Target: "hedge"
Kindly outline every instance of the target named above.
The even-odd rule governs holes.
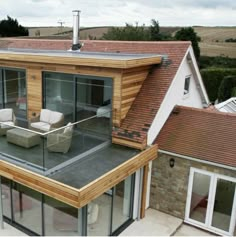
[[[206,69],[203,69],[200,71],[203,79],[204,84],[206,88],[210,101],[213,102],[218,98],[218,90],[222,80],[227,76],[236,76],[236,68],[210,68]]]

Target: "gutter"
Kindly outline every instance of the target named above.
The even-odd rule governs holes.
[[[236,171],[236,167],[229,166],[221,164],[208,161],[204,160],[201,160],[197,158],[195,158],[188,156],[183,155],[171,152],[160,149],[159,148],[158,152],[165,154],[174,156],[188,160],[194,161],[200,163],[206,164],[214,166],[221,168],[227,169],[231,170]]]

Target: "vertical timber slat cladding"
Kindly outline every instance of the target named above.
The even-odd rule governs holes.
[[[122,95],[121,102],[121,120],[123,120],[126,116],[128,112],[132,105],[132,104],[136,97],[142,86],[143,81],[145,80],[149,72],[150,68],[150,66],[144,66],[146,67],[135,68],[135,70],[133,69],[127,69],[123,71],[122,78],[122,82],[121,91]]]
[[[42,74],[41,70],[37,69],[27,69],[26,73],[27,81],[27,90],[28,96],[27,94],[28,106],[28,119],[32,118],[34,116],[39,114],[41,109],[42,109]]]

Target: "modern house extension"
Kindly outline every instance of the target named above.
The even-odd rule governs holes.
[[[65,40],[49,40],[15,39],[0,39],[0,100],[1,104],[0,117],[1,126],[4,130],[0,138],[1,216],[5,221],[34,235],[116,235],[135,219],[144,218],[145,209],[151,205],[150,200],[152,161],[158,157],[158,147],[155,140],[176,104],[198,108],[206,107],[209,102],[197,65],[190,42],[130,42],[108,41],[84,41],[80,51],[68,51],[72,42]],[[12,124],[4,124],[4,117],[12,118]]]

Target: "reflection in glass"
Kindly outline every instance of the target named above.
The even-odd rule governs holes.
[[[11,218],[11,201],[10,184],[10,180],[7,179],[3,177],[1,177],[1,184],[2,194],[3,210],[3,215],[9,218]]]
[[[2,75],[2,71],[0,68],[0,109],[4,108],[3,107],[3,80]]]
[[[81,235],[80,225],[78,225],[78,220],[79,222],[80,218],[78,214],[78,209],[69,205],[59,201],[47,196],[45,196],[44,204],[44,208],[45,230],[45,235],[48,236],[76,236]]]
[[[217,179],[217,184],[215,197],[213,214],[212,221],[212,226],[225,231],[229,232],[230,223],[232,210],[234,197],[235,193],[235,183],[225,180],[221,179]]]
[[[113,216],[112,231],[114,231],[119,227],[125,222],[129,219],[131,218],[131,199],[132,187],[131,189],[132,181],[132,176],[129,176],[127,179],[121,182],[117,185],[116,185],[114,189],[113,210]]]
[[[191,199],[190,214],[190,218],[194,220],[198,221],[202,223],[205,223],[207,209],[208,201],[209,190],[210,182],[210,176],[204,174],[196,173],[195,171],[193,179],[192,194]]]
[[[87,217],[87,235],[90,236],[106,236],[110,235],[111,214],[112,198],[111,190],[107,191],[109,192],[103,194],[99,197],[88,204],[87,209],[88,214]]]
[[[52,73],[46,72],[48,73],[44,73],[44,90],[45,108],[54,111],[60,112],[64,114],[65,119],[65,123],[74,121],[73,113],[74,111],[74,85],[73,76],[72,74],[56,73]]]
[[[40,235],[42,235],[42,208],[41,204],[42,196],[41,194],[33,190],[21,185],[17,183],[13,183],[13,188],[12,192],[13,198],[13,205],[14,221],[18,223],[36,233]]]
[[[10,70],[4,70],[4,76],[5,80],[4,85],[4,90],[5,96],[4,94],[5,106],[7,108],[13,108],[13,109],[15,113],[18,118],[26,119],[27,117],[27,108],[26,87],[26,80],[25,73],[24,71]]]

